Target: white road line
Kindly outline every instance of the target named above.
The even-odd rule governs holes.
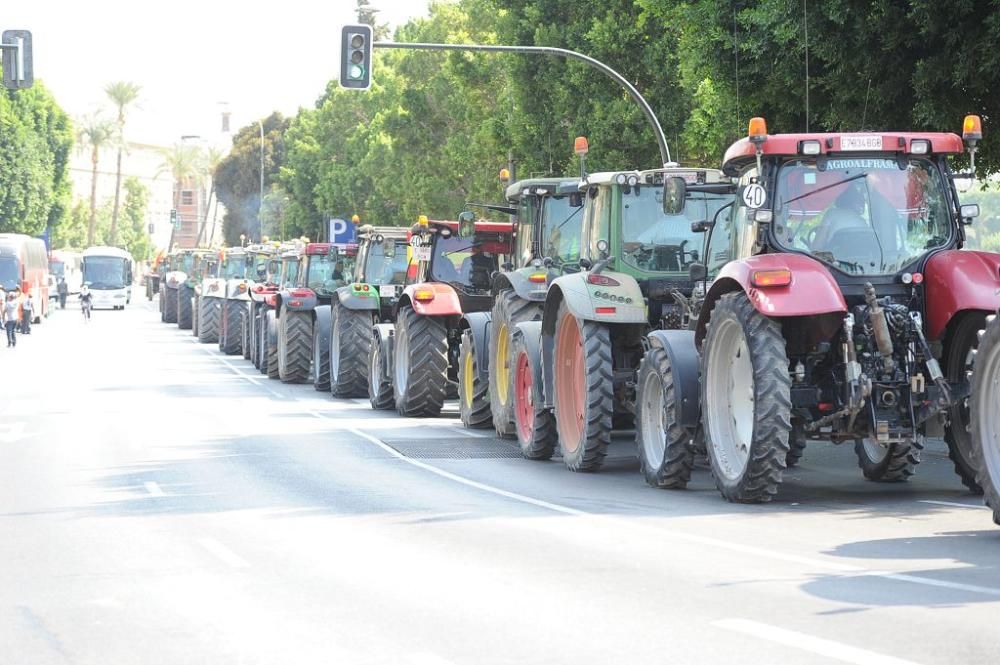
[[[465,436],[473,437],[478,438],[486,438],[490,439],[495,438],[493,434],[489,434],[481,432],[466,428],[462,425],[450,425],[450,427],[460,432]]]
[[[917,500],[918,503],[930,504],[973,509],[986,510],[990,509],[987,506],[983,505],[970,504],[955,502],[932,500]]]
[[[240,569],[250,567],[250,563],[233,552],[221,543],[210,538],[199,539],[199,544],[209,552],[231,567]]]
[[[156,482],[151,481],[147,481],[143,483],[146,490],[150,496],[157,497],[161,497],[166,496],[164,492]]]
[[[287,397],[273,389],[261,379],[247,374],[243,372],[237,367],[233,365],[226,359],[213,354],[210,346],[198,344],[197,348],[201,349],[210,355],[209,356],[222,364],[238,376],[246,380],[255,385],[262,387],[266,390],[273,396],[280,398]],[[196,339],[191,341],[197,343]]]
[[[711,622],[714,626],[741,633],[753,637],[795,648],[845,663],[856,665],[917,665],[912,661],[898,658],[847,645],[842,643],[750,620],[737,618],[730,618]]]

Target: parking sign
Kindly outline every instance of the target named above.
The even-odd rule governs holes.
[[[328,236],[331,242],[336,243],[351,243],[356,242],[356,229],[354,224],[347,220],[339,218],[334,218],[329,220],[329,232]]]

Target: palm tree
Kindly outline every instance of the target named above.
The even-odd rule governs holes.
[[[96,225],[97,195],[97,184],[99,153],[102,147],[106,147],[115,139],[116,125],[110,120],[101,116],[99,112],[82,118],[78,123],[77,134],[77,140],[81,147],[89,146],[91,150],[92,174],[91,189],[90,214],[87,238],[88,246],[93,245]]]
[[[109,244],[114,245],[117,240],[117,236],[120,196],[122,177],[122,162],[124,143],[125,109],[134,103],[142,87],[137,84],[125,81],[109,83],[105,88],[105,92],[117,109],[118,144],[117,153],[117,163],[115,193],[110,232],[110,240]]]
[[[214,174],[217,167],[224,157],[224,152],[217,147],[211,146],[206,150],[203,163],[204,173],[205,177],[209,178],[210,184],[209,193],[203,219],[196,244],[200,245],[202,241],[208,221],[209,213],[215,191],[215,181]],[[215,228],[214,217],[213,220],[213,225],[206,244],[210,246],[214,238]]]
[[[201,149],[193,145],[182,143],[176,143],[171,147],[162,151],[163,160],[157,174],[170,173],[174,182],[174,208],[179,207],[180,193],[186,182],[194,180],[196,184],[200,182],[204,169],[203,165],[204,159]],[[170,246],[172,246],[174,234],[173,229],[171,233]]]

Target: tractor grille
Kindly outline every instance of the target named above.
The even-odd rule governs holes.
[[[382,439],[385,443],[407,457],[415,459],[454,459],[463,460],[517,458],[522,457],[519,448],[512,442],[507,442],[503,440],[472,437],[438,440],[390,439]]]

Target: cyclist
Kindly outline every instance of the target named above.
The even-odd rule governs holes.
[[[81,288],[79,297],[83,314],[85,319],[89,320],[91,316],[92,304],[92,294],[91,294],[88,286],[84,285]]]

